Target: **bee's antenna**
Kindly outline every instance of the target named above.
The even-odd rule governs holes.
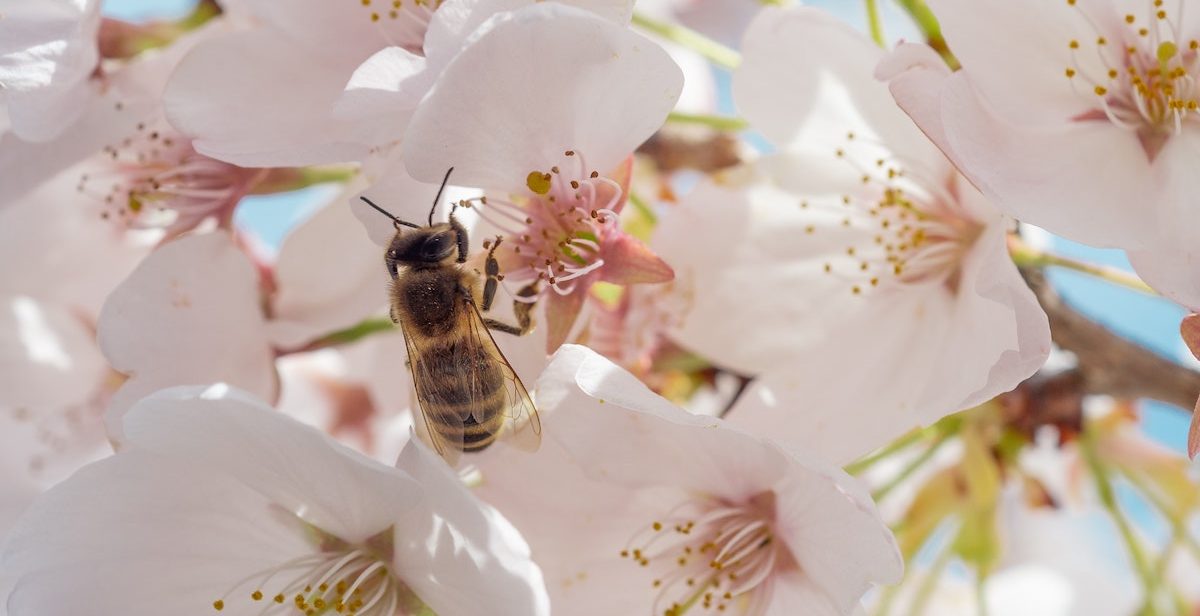
[[[442,194],[450,176],[454,169],[452,166],[447,171],[436,195],[428,217],[428,222],[431,227],[433,224],[433,216]]]
[[[392,220],[395,225],[401,225],[417,229],[421,228],[416,224],[401,220],[374,203],[365,196],[360,196],[360,199],[372,207]]]

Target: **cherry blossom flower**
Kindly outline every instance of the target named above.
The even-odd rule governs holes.
[[[568,338],[592,282],[600,280],[621,285],[669,281],[673,276],[670,267],[616,225],[627,196],[631,151],[660,126],[680,93],[682,75],[666,53],[646,39],[589,12],[544,3],[500,16],[447,66],[438,83],[417,112],[405,138],[404,155],[408,170],[416,180],[435,181],[453,166],[456,184],[485,187],[485,197],[465,202],[505,238],[497,253],[506,288],[515,296],[522,285],[537,284],[546,303],[549,352]],[[539,78],[530,82],[527,76],[530,65],[539,67]]]
[[[1050,349],[1047,319],[1007,255],[1006,220],[989,205],[893,104],[871,73],[883,52],[850,28],[818,10],[766,8],[745,35],[744,61],[734,76],[734,95],[746,118],[780,149],[741,174],[731,174],[725,185],[706,181],[662,222],[652,245],[678,269],[696,272],[691,307],[674,339],[734,370],[761,377],[730,415],[732,421],[791,443],[801,443],[843,464],[913,427],[982,402],[1013,387],[1040,367]],[[809,59],[797,67],[789,58]]]
[[[862,489],[840,470],[727,427],[717,418],[693,416],[654,395],[632,376],[585,347],[569,345],[561,348],[536,387],[547,438],[533,456],[499,444],[479,460],[482,477],[477,493],[504,513],[529,540],[535,559],[545,572],[554,608],[574,614],[848,614],[871,585],[898,581],[902,566],[890,534]]]
[[[77,122],[46,143],[27,143],[9,134],[0,139],[0,168],[7,180],[0,189],[0,205],[12,202],[45,181],[73,183],[76,193],[73,200],[79,203],[79,215],[100,217],[126,229],[165,228],[169,237],[190,229],[211,218],[228,227],[236,203],[268,175],[265,170],[242,168],[198,154],[192,146],[192,138],[172,128],[163,118],[160,99],[167,78],[185,52],[199,42],[230,29],[225,20],[215,19],[196,31],[181,36],[167,47],[142,53],[125,63],[115,72],[105,75],[102,95],[87,101],[74,100],[71,104],[85,110]]]
[[[170,122],[187,133],[197,135],[197,150],[210,156],[244,166],[286,166],[362,160],[401,137],[412,113],[441,71],[479,26],[497,12],[531,4],[533,0],[424,0],[410,1],[376,0],[339,4],[310,0],[281,6],[270,0],[248,0],[242,3],[260,26],[200,45],[182,64],[165,94]],[[630,2],[623,0],[582,3],[614,19],[628,20]],[[243,111],[233,117],[227,112],[232,104]]]
[[[374,462],[225,385],[164,390],[138,403],[124,419],[128,444],[117,455],[89,466],[42,497],[18,524],[0,561],[0,577],[16,580],[7,603],[11,615],[122,614],[271,614],[346,611],[364,616],[422,613],[426,608],[448,616],[486,613],[524,615],[548,614],[545,590],[523,540],[497,512],[479,503],[437,457],[413,440],[393,468]]]
[[[1187,2],[987,2],[976,6],[937,0],[929,3],[939,17],[944,35],[964,69],[952,75],[932,52],[916,46],[901,46],[893,69],[880,74],[891,79],[896,100],[982,190],[1007,212],[1055,233],[1094,245],[1157,252],[1182,251],[1192,243],[1190,230],[1200,220],[1190,202],[1194,157],[1200,135],[1196,82],[1199,32],[1195,15],[1184,9]],[[1009,35],[1022,31],[1023,43],[1014,46]]]
[[[6,4],[0,24],[0,82],[11,130],[21,139],[47,142],[76,121],[87,107],[86,100],[99,94],[99,84],[93,79],[100,59],[96,41],[101,19],[99,0],[18,0]]]

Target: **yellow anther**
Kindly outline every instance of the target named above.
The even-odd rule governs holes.
[[[223,610],[224,606],[224,601],[222,600],[215,600],[212,605],[215,610],[219,611]]]
[[[1126,14],[1125,19],[1126,23],[1130,24],[1134,23],[1136,18],[1133,14]]]
[[[548,193],[551,187],[551,175],[533,171],[527,175],[526,183],[528,188],[537,195],[544,195]]]
[[[1101,86],[1096,86],[1094,89],[1095,94],[1100,95],[1098,96],[1103,96],[1107,94],[1107,90],[1105,87]]]
[[[257,601],[261,600],[263,597],[263,593],[259,590],[255,590],[251,595],[252,600]]]
[[[1076,40],[1071,40],[1069,43],[1069,48],[1072,49],[1078,49],[1079,47],[1079,42]]]

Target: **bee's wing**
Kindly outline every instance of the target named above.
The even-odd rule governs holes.
[[[434,397],[429,395],[429,386],[437,376],[428,360],[429,354],[420,349],[406,330],[401,319],[400,324],[405,341],[408,357],[408,363],[419,409],[414,414],[414,423],[418,437],[428,444],[440,456],[452,466],[456,465],[463,449],[463,425],[458,413],[439,404]]]
[[[464,302],[469,305],[468,314],[470,318],[471,336],[495,361],[503,374],[507,413],[505,442],[528,451],[536,451],[540,445],[541,435],[541,423],[534,403],[524,385],[496,343],[475,303],[468,298]],[[479,421],[484,421],[483,417],[475,417]]]

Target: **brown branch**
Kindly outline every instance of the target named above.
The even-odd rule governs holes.
[[[1042,271],[1025,269],[1022,273],[1049,317],[1053,341],[1061,348],[1072,352],[1077,358],[1082,391],[1089,394],[1102,394],[1125,399],[1148,398],[1168,403],[1190,412],[1200,392],[1200,373],[1170,360],[1138,344],[1122,338],[1106,327],[1084,316],[1066,303],[1045,279]]]
[[[690,169],[708,172],[714,172],[740,164],[739,141],[735,136],[725,133],[699,127],[678,127],[668,126],[659,131],[638,148],[638,153],[646,156],[655,161],[660,172],[669,173],[683,169]]]
[[[1107,395],[1122,399],[1150,398],[1171,404],[1189,412],[1194,408],[1200,389],[1200,373],[1163,357],[1140,345],[1119,336],[1106,327],[1089,319],[1064,302],[1038,269],[1027,269],[1022,272],[1049,317],[1053,341],[1061,348],[1077,356],[1078,365],[1070,379],[1059,379],[1054,382],[1068,385],[1079,393]],[[741,163],[737,138],[726,133],[694,127],[665,127],[639,148],[639,153],[652,159],[663,173],[685,168],[714,173]],[[1037,387],[1048,375],[1035,375],[1028,385]],[[1060,386],[1056,396],[1070,394]]]

